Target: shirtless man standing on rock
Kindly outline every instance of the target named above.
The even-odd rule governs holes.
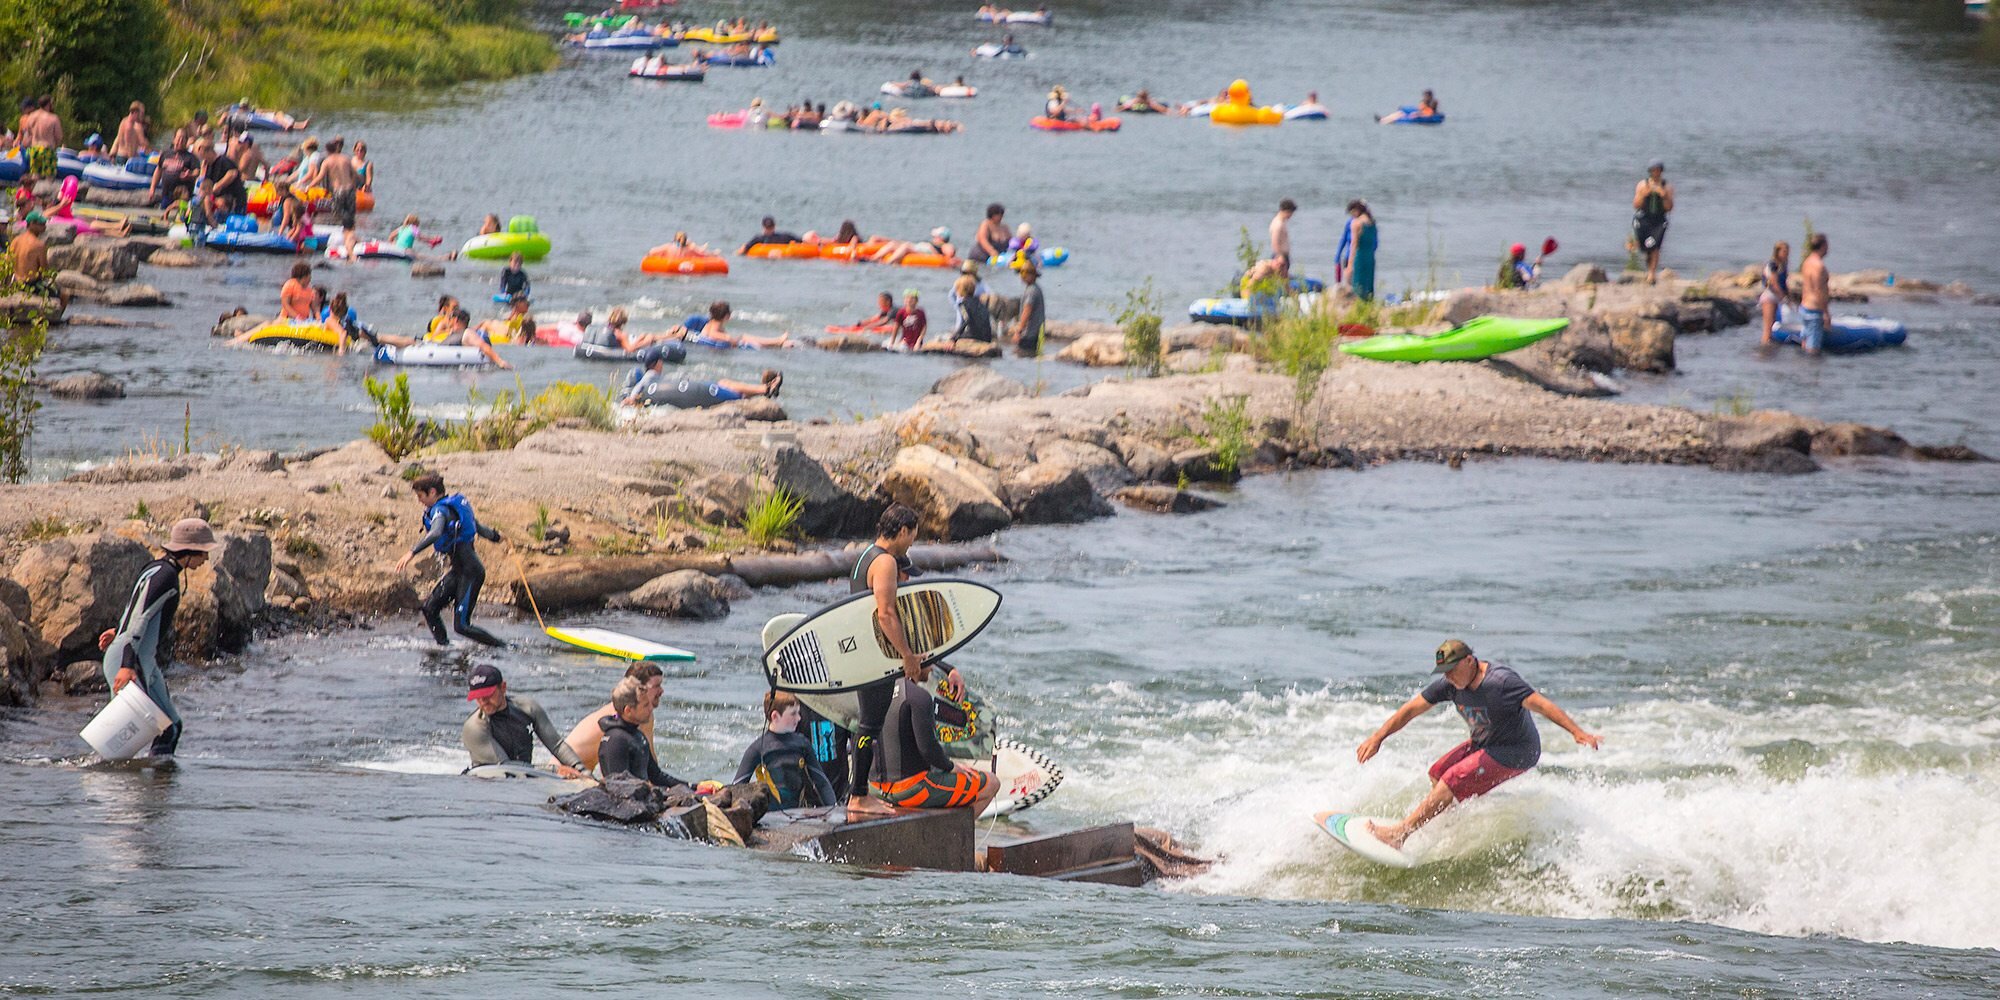
[[[1825,233],[1815,233],[1808,243],[1808,253],[1800,268],[1801,302],[1800,308],[1801,318],[1800,345],[1807,355],[1818,355],[1821,351],[1826,332],[1830,305],[1829,273],[1824,262],[1829,243]]]

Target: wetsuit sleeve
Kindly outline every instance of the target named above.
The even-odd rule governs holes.
[[[425,549],[433,546],[445,536],[446,519],[443,515],[433,519],[432,524],[425,534],[410,551],[411,556],[421,554]]]
[[[907,709],[910,714],[909,724],[911,728],[909,735],[927,764],[933,769],[948,771],[953,770],[953,763],[936,738],[936,722],[935,701],[930,692],[912,683],[909,687],[913,696],[907,700]]]
[[[461,734],[462,742],[469,755],[472,766],[477,766],[503,763],[507,758],[505,751],[493,740],[486,718],[476,709],[464,723]]]
[[[761,759],[767,736],[761,735],[745,749],[730,784],[741,784],[748,781],[754,776],[755,770]]]
[[[493,542],[500,542],[501,536],[497,529],[482,523],[477,526],[476,532],[480,537]]]
[[[1421,695],[1429,704],[1434,705],[1452,700],[1453,688],[1449,681],[1440,676],[1429,684],[1421,691]]]
[[[837,798],[831,782],[816,755],[809,750],[802,757],[809,781],[813,789],[816,803],[823,806],[830,806],[837,803]]]
[[[528,712],[533,727],[539,739],[560,762],[575,769],[584,770],[584,765],[574,750],[570,748],[539,703],[530,699],[514,698],[514,703]]]

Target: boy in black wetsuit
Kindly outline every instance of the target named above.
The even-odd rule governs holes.
[[[808,738],[798,732],[802,707],[795,696],[787,692],[771,691],[766,694],[763,705],[767,729],[745,750],[731,784],[741,784],[755,778],[773,792],[776,809],[790,809],[805,806],[832,806],[838,803],[833,786],[821,765]]]
[[[474,548],[475,537],[498,542],[502,536],[495,529],[478,524],[468,500],[461,494],[446,495],[442,477],[433,473],[420,476],[412,482],[413,493],[425,509],[423,523],[426,533],[395,566],[399,573],[428,546],[445,562],[446,570],[422,605],[422,615],[439,645],[450,643],[440,613],[448,603],[455,607],[454,627],[459,634],[487,646],[506,647],[506,643],[469,620],[485,578],[485,569]]]

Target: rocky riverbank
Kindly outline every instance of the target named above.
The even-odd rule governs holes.
[[[11,567],[0,587],[0,702],[21,703],[49,683],[80,691],[95,683],[95,635],[116,617],[131,579],[168,523],[193,513],[208,516],[229,539],[213,565],[190,575],[178,653],[194,663],[241,648],[261,622],[279,629],[346,622],[363,615],[410,613],[422,581],[388,569],[418,532],[407,480],[418,466],[440,473],[518,546],[521,559],[493,550],[487,596],[527,609],[526,577],[544,612],[615,602],[664,614],[709,617],[726,612],[731,588],[829,578],[846,568],[826,543],[861,537],[891,500],[920,509],[927,539],[977,540],[1016,523],[1072,523],[1112,515],[1115,501],[1139,511],[1189,511],[1219,503],[1199,486],[1284,468],[1356,468],[1397,458],[1457,462],[1484,455],[1713,466],[1725,470],[1802,474],[1835,456],[1976,459],[1969,451],[1916,447],[1886,429],[1817,421],[1768,410],[1740,417],[1617,403],[1549,392],[1508,363],[1392,365],[1337,358],[1303,403],[1291,378],[1258,370],[1247,355],[1226,355],[1217,372],[1146,379],[1116,377],[1048,398],[976,364],[943,379],[910,408],[861,423],[791,422],[774,400],[748,400],[706,410],[643,413],[613,432],[557,424],[504,451],[445,454],[396,463],[369,441],[296,456],[254,451],[119,461],[56,482],[0,488],[0,555]],[[752,547],[741,529],[750,506],[778,486],[802,502],[794,539]],[[930,552],[933,566],[998,557],[990,550]]]

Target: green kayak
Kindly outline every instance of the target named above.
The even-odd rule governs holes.
[[[1530,319],[1481,315],[1452,330],[1431,336],[1413,335],[1382,335],[1339,346],[1342,352],[1376,360],[1409,362],[1479,360],[1515,350],[1560,332],[1570,323],[1568,319]]]

